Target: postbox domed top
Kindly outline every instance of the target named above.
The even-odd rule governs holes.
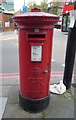
[[[34,23],[34,24],[37,23],[43,23],[41,24],[48,23],[52,23],[52,24],[56,23],[59,19],[60,18],[56,15],[42,12],[41,11],[40,9],[35,8],[30,11],[32,12],[29,12],[15,16],[14,17],[14,21],[18,23],[19,24],[23,23],[22,22],[26,24],[29,23],[29,24]]]
[[[53,14],[46,13],[42,12],[29,12],[19,15],[17,15],[17,17],[21,17],[24,16],[22,17],[30,16],[28,17],[33,16],[43,16],[48,17],[46,16],[50,17],[54,17],[57,18],[59,17]]]

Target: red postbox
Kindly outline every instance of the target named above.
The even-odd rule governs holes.
[[[52,43],[53,31],[54,25],[59,19],[60,18],[55,15],[53,15],[48,13],[44,13],[39,10],[41,9],[34,8],[30,12],[20,15],[14,17],[14,21],[17,22],[19,29],[18,28],[19,36],[19,53],[20,71],[20,86],[19,101],[22,108],[27,111],[35,112],[39,112],[43,110],[48,106],[50,98],[49,86],[50,82],[51,63]]]

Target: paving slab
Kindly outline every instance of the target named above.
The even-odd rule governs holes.
[[[74,95],[72,93],[66,92],[65,94],[61,95],[57,95],[50,93],[50,103],[49,105],[43,112],[34,114],[24,111],[19,105],[19,98],[18,100],[19,92],[19,86],[14,86],[10,88],[8,96],[8,100],[5,111],[3,117],[4,118],[44,118],[42,117],[47,118],[74,118]],[[73,92],[73,87],[72,90]]]
[[[9,91],[12,86],[2,86],[2,92],[1,96],[4,97],[8,97],[8,95]]]
[[[0,97],[0,120],[1,120],[4,112],[7,101],[7,97]]]
[[[19,79],[17,78],[6,78],[8,79],[3,79],[2,81],[2,85],[5,86],[18,85],[19,85]],[[7,75],[7,77],[8,77],[8,76]]]

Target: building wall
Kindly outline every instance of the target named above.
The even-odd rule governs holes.
[[[0,0],[0,4],[2,1],[3,0]]]
[[[14,0],[6,0],[6,2],[14,2]]]
[[[62,9],[58,9],[58,13],[57,11],[58,15],[60,15],[62,14]]]
[[[2,13],[0,13],[0,31],[2,31]]]
[[[3,1],[0,0],[0,2],[2,9],[5,9],[3,11],[7,10],[11,11],[14,10],[14,0],[1,0]]]
[[[3,33],[5,31],[14,31],[14,22],[10,23],[9,21],[10,20],[8,19],[13,17],[8,15],[7,17],[4,13],[0,13],[0,19],[2,22],[2,29]],[[8,27],[7,28],[6,24],[8,21],[10,26]]]
[[[0,21],[2,21],[2,13],[0,13]]]
[[[14,29],[14,22],[10,23],[9,18],[12,18],[13,17],[13,13],[12,13],[14,10],[14,0],[0,0],[0,30],[4,32],[5,31],[13,31]],[[1,24],[2,22],[2,26],[1,28]]]

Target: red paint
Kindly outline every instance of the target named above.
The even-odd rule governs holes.
[[[66,14],[67,11],[68,13],[72,10],[74,10],[74,4],[70,4],[72,5],[65,5],[63,9],[63,14]]]
[[[19,78],[19,75],[12,76],[12,74],[9,76],[0,76],[0,79],[4,79],[13,78]],[[54,74],[56,73],[50,75],[53,77],[62,77],[64,75],[62,74],[56,74],[58,73]],[[76,74],[73,74],[73,76],[76,76]]]
[[[4,79],[11,78],[18,78],[20,76],[1,76],[0,79]]]
[[[35,9],[31,11],[34,11],[32,12],[27,13],[17,16],[14,17],[15,22],[17,22],[19,27],[19,53],[20,71],[20,93],[25,97],[29,98],[33,98],[37,99],[45,97],[49,95],[49,91],[50,75],[51,62],[52,44],[53,33],[54,23],[56,23],[59,19],[59,17],[46,13],[40,12],[37,8],[37,11],[35,11],[36,9]],[[35,44],[37,48],[37,44],[38,45],[42,46],[42,51],[41,56],[42,54],[42,60],[40,61],[31,61],[31,48],[32,44],[34,46]],[[34,91],[38,93],[39,94],[34,94],[33,90]],[[30,92],[27,91],[31,91],[32,94],[30,94]],[[47,72],[46,74],[44,73]]]
[[[19,75],[19,73],[0,73],[1,76],[6,75]],[[51,73],[63,73],[65,71],[51,71]]]
[[[11,75],[19,75],[19,73],[0,73],[0,76]],[[63,73],[65,71],[52,71],[50,72],[55,74],[56,73]]]
[[[50,73],[63,73],[65,71],[53,71]]]
[[[16,75],[20,73],[3,73],[1,74],[0,75]]]
[[[14,75],[16,76],[0,76],[0,79],[4,79],[13,78],[19,78],[19,75]],[[51,74],[52,77],[60,77],[64,74]]]

